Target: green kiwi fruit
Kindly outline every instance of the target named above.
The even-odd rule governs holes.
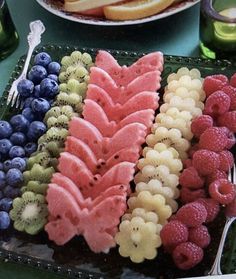
[[[29,191],[23,193],[22,197],[18,197],[14,199],[13,203],[13,207],[10,212],[10,216],[14,223],[14,228],[19,231],[24,231],[29,234],[34,235],[41,231],[47,222],[47,218],[48,212],[47,208],[46,201],[43,195],[34,193]]]
[[[33,193],[41,194],[45,195],[48,187],[48,184],[44,183],[41,183],[41,181],[29,181],[27,185],[26,186],[27,190],[30,191],[35,192]]]

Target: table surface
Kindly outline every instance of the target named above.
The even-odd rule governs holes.
[[[20,37],[20,42],[18,47],[14,53],[6,59],[0,62],[0,95],[3,92],[12,71],[19,58],[27,52],[27,44],[26,37],[29,31],[29,22],[38,19],[42,20],[46,27],[46,31],[43,36],[42,40],[42,44],[63,44],[76,45],[84,47],[106,48],[124,50],[131,50],[145,52],[159,50],[166,54],[172,55],[193,56],[199,56],[199,34],[198,30],[199,22],[199,4],[193,7],[170,17],[142,25],[122,27],[104,27],[84,25],[77,23],[67,21],[49,13],[40,6],[33,0],[7,0],[8,6]],[[51,279],[62,278],[52,274],[40,271],[36,271],[27,267],[13,264],[0,262],[0,279],[42,279]]]

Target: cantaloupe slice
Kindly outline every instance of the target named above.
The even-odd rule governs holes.
[[[65,1],[64,8],[66,11],[73,12],[80,12],[89,10],[101,7],[107,5],[115,4],[116,3],[124,1],[122,0],[86,0],[68,1],[69,0]]]
[[[155,14],[159,13],[168,7],[173,3],[174,3],[174,0],[134,0],[126,3],[117,4],[115,5],[111,5],[104,7],[104,12],[105,16],[107,19],[116,20],[132,20],[144,18]]]

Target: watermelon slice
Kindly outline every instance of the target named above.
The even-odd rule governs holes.
[[[163,54],[159,52],[154,52],[144,56],[128,67],[126,66],[120,66],[117,62],[112,55],[105,51],[100,50],[96,57],[95,65],[100,68],[107,72],[114,80],[118,86],[125,86],[129,84],[133,80],[137,77],[145,73],[156,70],[163,71]]]
[[[147,129],[144,125],[139,123],[135,123],[129,124],[120,129],[112,138],[103,137],[96,127],[89,122],[83,119],[75,117],[69,122],[69,134],[81,140],[87,144],[91,149],[97,158],[104,158],[105,160],[109,158],[121,149],[128,148],[132,146],[136,146],[140,147],[144,143]]]
[[[101,133],[104,137],[111,137],[119,130],[123,127],[129,124],[134,123],[140,123],[144,125],[148,128],[152,126],[154,118],[154,110],[150,109],[146,109],[137,111],[130,114],[121,120],[120,122],[110,121],[109,120],[103,109],[96,103],[92,100],[86,100],[83,112],[84,119],[88,121],[96,127]],[[115,109],[114,112],[115,114]]]
[[[107,253],[111,247],[115,247],[116,245],[114,238],[114,235],[109,234],[112,232],[114,233],[120,221],[120,217],[125,213],[127,207],[126,204],[126,198],[119,196],[114,197],[110,197],[106,199],[97,205],[93,207],[91,211],[87,210],[83,210],[80,220],[80,228],[83,229],[83,235],[87,243],[92,251],[96,253],[103,252]]]
[[[106,158],[106,154],[104,154],[105,156],[101,158],[96,158],[95,154],[92,151],[89,146],[79,139],[76,138],[72,136],[68,136],[65,145],[65,151],[66,151],[76,156],[82,160],[87,166],[90,170],[91,172],[95,174],[96,172],[102,175],[108,170],[112,167],[118,163],[125,161],[133,163],[136,163],[139,157],[139,152],[140,148],[136,146],[132,146],[128,148],[125,148],[120,150],[109,158],[107,160]]]
[[[143,74],[145,75],[140,76],[135,79],[125,87],[118,87],[114,81],[108,73],[101,69],[93,66],[90,70],[90,84],[89,84],[86,96],[87,96],[87,99],[92,99],[96,101],[98,100],[105,94],[110,97],[111,102],[123,104],[127,102],[131,98],[137,94],[144,91],[156,92],[160,87],[161,76],[159,71],[154,71]],[[99,88],[103,89],[102,91],[97,89]],[[107,102],[110,103],[110,101]]]

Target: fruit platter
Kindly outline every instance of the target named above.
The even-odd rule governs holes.
[[[0,259],[27,265],[75,278],[183,278],[206,275],[214,261],[226,216],[236,216],[235,186],[228,178],[228,172],[234,166],[236,122],[236,78],[234,66],[228,61],[212,61],[195,58],[167,56],[157,51],[149,54],[110,50],[80,49],[76,47],[51,45],[39,48],[34,53],[27,77],[17,85],[22,105],[17,109],[6,105],[9,88],[24,66],[24,56],[19,60],[0,102],[0,158]],[[228,235],[221,264],[224,273],[234,273],[236,256],[235,225]]]

